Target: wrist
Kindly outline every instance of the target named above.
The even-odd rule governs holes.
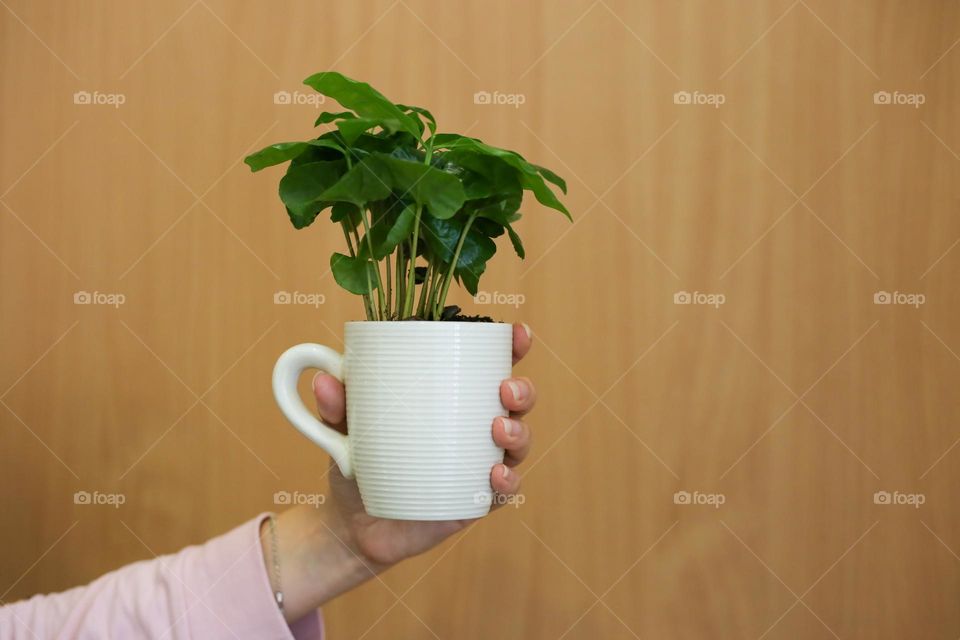
[[[275,542],[270,539],[270,530],[266,519],[261,526],[261,545],[273,591],[280,591],[283,595],[284,606],[283,615],[288,622],[294,621],[344,592],[371,578],[386,567],[369,562],[355,547],[347,527],[335,510],[301,506],[286,511],[276,517]],[[271,569],[274,563],[273,551],[275,547],[278,556],[280,584],[274,584],[276,577]]]

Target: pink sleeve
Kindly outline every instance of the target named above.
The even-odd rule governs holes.
[[[285,622],[273,598],[260,545],[259,532],[265,513],[202,546],[189,547],[176,554],[136,563],[105,575],[88,585],[57,594],[42,595],[0,608],[0,640],[100,638],[163,638],[171,640],[204,640],[213,639],[246,640],[321,640],[323,635],[322,615],[319,610],[290,625]]]

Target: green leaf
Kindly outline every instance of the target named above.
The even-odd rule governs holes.
[[[516,253],[521,259],[525,259],[525,251],[521,240],[519,236],[509,224],[506,226],[510,240]]]
[[[288,142],[273,144],[247,156],[243,161],[250,167],[253,172],[294,159],[312,147],[318,147],[334,149],[344,154],[344,150],[340,145],[330,140],[318,139],[304,142]]]
[[[545,182],[537,167],[528,162],[515,152],[494,147],[486,144],[479,140],[455,134],[437,134],[434,138],[434,144],[437,149],[449,149],[446,157],[455,163],[462,160],[459,153],[467,151],[484,154],[498,158],[520,171],[521,186],[525,189],[532,191],[539,202],[564,214],[568,219],[572,219],[568,211]]]
[[[466,239],[461,249],[461,253],[457,262],[457,271],[467,271],[480,269],[480,273],[484,264],[496,253],[496,243],[473,226],[471,226]]]
[[[572,222],[572,218],[569,212],[556,196],[552,190],[548,187],[541,176],[524,173],[521,182],[524,189],[532,191],[536,199],[543,205],[563,213]]]
[[[495,222],[502,226],[504,226],[519,219],[520,215],[517,212],[520,208],[522,196],[505,196],[495,197],[469,202],[469,211],[477,213],[478,216]]]
[[[454,273],[472,295],[476,295],[479,278],[485,270],[487,261],[493,256],[496,250],[495,242],[474,226],[471,226],[464,241]],[[421,219],[421,224],[425,229],[424,237],[430,250],[429,260],[444,269],[448,269],[466,221],[463,217],[459,216],[453,219],[437,219],[429,217]]]
[[[432,134],[436,132],[437,125],[436,124],[436,120],[430,111],[420,107],[398,104],[397,106],[405,112],[409,113],[411,112],[423,117],[419,119],[425,121]]]
[[[455,171],[463,169],[460,173],[463,182],[469,199],[476,199],[499,195],[522,195],[521,178],[521,170],[494,156],[472,151],[460,151],[446,154],[445,159],[453,158],[456,162],[450,161],[449,165]]]
[[[356,164],[344,174],[342,178],[319,196],[319,199],[327,201],[348,202],[362,208],[366,203],[387,198],[391,193],[390,187],[385,178],[377,173],[381,171],[380,163],[369,157]]]
[[[395,250],[398,244],[412,235],[415,222],[415,211],[413,207],[405,206],[398,214],[394,208],[385,212],[379,216],[375,216],[369,233],[370,243],[365,235],[361,242],[359,257],[370,257],[370,244],[373,245],[373,258],[380,261]]]
[[[422,237],[425,242],[428,250],[428,259],[432,262],[448,266],[452,259],[454,251],[464,224],[463,219],[441,219],[430,216],[421,217]]]
[[[394,223],[390,226],[385,238],[380,248],[385,251],[385,255],[392,252],[398,245],[412,235],[416,221],[414,208],[408,205],[402,210]]]
[[[286,206],[292,222],[297,229],[303,228],[312,223],[318,213],[333,203],[323,201],[320,196],[340,179],[344,165],[342,161],[323,161],[291,166],[279,183],[279,196]]]
[[[358,137],[354,143],[352,149],[355,155],[365,155],[366,153],[379,152],[386,154],[394,153],[399,148],[415,148],[417,144],[417,139],[405,132],[398,132],[393,134],[386,134],[382,133],[376,134],[365,133]],[[338,130],[337,135],[340,135]]]
[[[485,270],[486,265],[485,263],[480,266],[470,270],[458,271],[456,272],[460,279],[464,287],[470,295],[475,296],[477,295],[479,288],[479,283],[480,277]]]
[[[487,262],[494,254],[496,250],[496,243],[476,229],[471,227],[464,243],[455,273],[459,277],[467,291],[472,295],[477,295],[480,277],[485,271]]]
[[[368,84],[350,79],[337,72],[330,71],[314,74],[305,80],[304,84],[333,99],[362,118],[370,118],[382,121],[384,128],[390,131],[404,131],[418,138],[421,133],[416,118],[410,116]]]
[[[367,259],[355,258],[335,252],[331,257],[330,264],[335,280],[341,287],[354,294],[366,294],[376,287],[376,275],[374,263]]]
[[[383,154],[373,153],[369,159],[377,161],[383,169],[383,175],[390,176],[386,180],[401,198],[409,197],[427,208],[431,216],[443,219],[452,217],[463,205],[466,197],[461,183],[457,176],[419,162],[406,160]]]
[[[398,146],[385,154],[395,158],[396,158],[422,164],[424,164],[425,152],[414,147],[402,146]],[[438,168],[442,169],[442,167],[434,167]]]
[[[315,127],[324,124],[340,119],[352,119],[358,117],[352,111],[344,111],[342,112],[324,112],[319,115],[314,124]]]
[[[490,238],[497,238],[504,234],[506,227],[492,220],[477,216],[472,224],[479,231]]]
[[[567,186],[565,180],[547,168],[537,165],[533,165],[537,170],[546,180],[559,187],[565,195],[567,192]]]
[[[471,295],[477,295],[480,277],[485,271],[487,263],[496,251],[496,243],[481,230],[474,221],[469,230],[463,244],[454,274],[460,278],[463,285]]]
[[[361,224],[361,211],[357,206],[351,203],[343,202],[336,202],[331,209],[331,221],[335,223],[346,221],[348,230],[351,231]]]
[[[358,138],[369,130],[379,126],[386,128],[387,124],[383,120],[372,118],[355,118],[337,121],[337,127],[346,143],[351,146]]]

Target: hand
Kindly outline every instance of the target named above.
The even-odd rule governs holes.
[[[446,521],[407,521],[383,519],[370,516],[364,511],[356,482],[343,477],[336,465],[331,461],[330,478],[331,504],[339,515],[349,543],[357,553],[379,568],[386,567],[406,558],[429,550],[450,535],[468,526],[472,520]],[[510,419],[498,418],[493,421],[492,427],[494,443],[505,449],[504,463],[495,465],[491,471],[490,482],[493,489],[500,494],[513,495],[519,490],[520,476],[512,469],[526,459],[530,446],[530,430],[521,418],[532,409],[536,400],[536,390],[528,378],[512,378],[502,382],[500,389],[501,402],[510,412]],[[324,421],[342,432],[348,432],[345,417],[345,393],[342,383],[328,374],[320,373],[314,378],[313,386],[320,415]],[[531,348],[531,337],[524,325],[516,324],[513,328],[513,363],[519,362]]]

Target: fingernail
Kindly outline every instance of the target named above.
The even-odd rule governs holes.
[[[317,372],[314,376],[312,380],[311,387],[316,387],[316,383],[317,379],[323,374],[321,372]]]
[[[516,424],[513,420],[506,418],[501,418],[505,434],[509,437],[514,437],[515,433],[519,431]]]
[[[528,339],[528,340],[532,340],[532,331],[530,327],[525,323],[521,323],[527,335]]]
[[[502,473],[501,475],[502,479],[506,479],[510,476],[510,472],[509,468],[505,465],[503,465],[502,468]]]
[[[513,381],[509,381],[508,386],[515,401],[521,401],[521,387],[518,383]]]

